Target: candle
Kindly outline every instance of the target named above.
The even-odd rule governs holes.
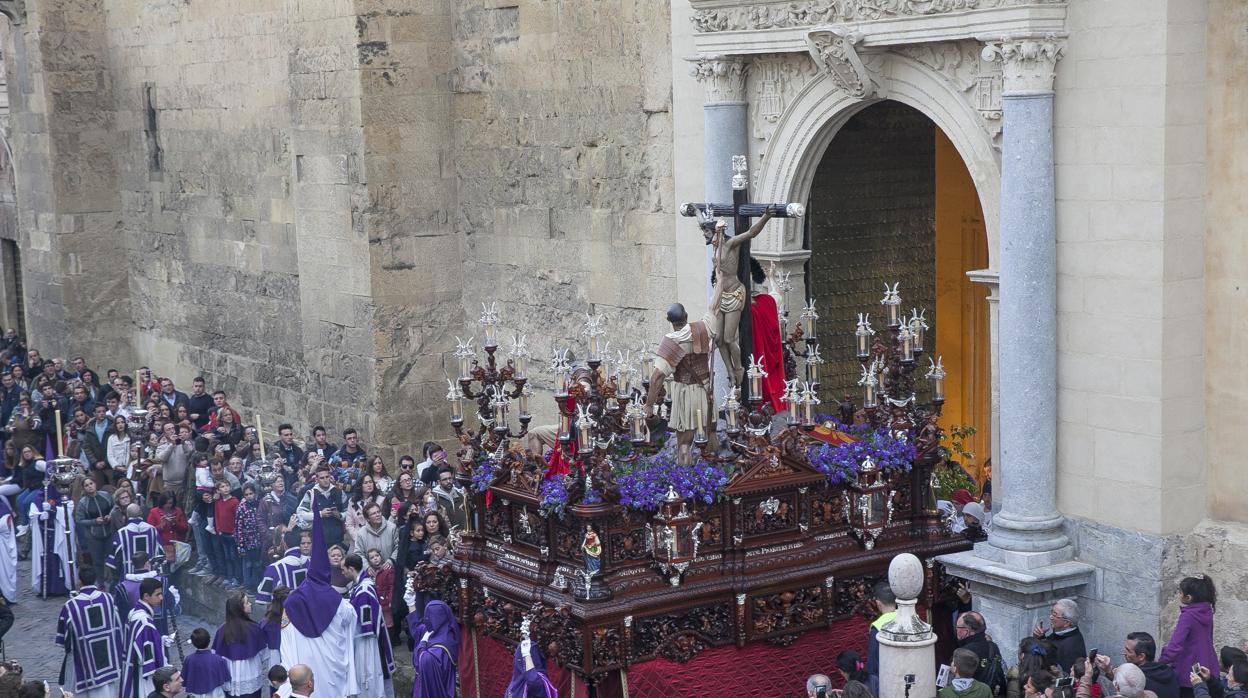
[[[912,310],[912,316],[909,323],[909,327],[913,336],[914,352],[921,353],[925,351],[925,332],[927,328],[924,316],[925,310],[921,312],[917,310]]]
[[[631,422],[631,438],[633,442],[638,443],[645,441],[644,431],[645,427],[644,410],[638,408],[633,414],[633,418]]]
[[[907,325],[902,324],[899,334],[899,338],[901,345],[901,361],[908,363],[914,361],[913,335]]]
[[[56,448],[58,458],[64,458],[64,443],[62,427],[62,420],[61,411],[59,408],[54,411],[56,434]]]
[[[501,430],[506,429],[506,415],[507,401],[505,397],[501,397],[494,402],[494,410],[495,428]]]
[[[736,430],[738,425],[737,404],[735,400],[728,400],[725,405],[725,414],[728,428],[731,430]]]
[[[589,354],[588,361],[595,362],[600,360],[600,348],[599,337],[595,334],[591,333],[589,336]]]
[[[514,378],[525,378],[526,362],[526,358],[523,356],[517,356],[514,360]]]
[[[461,379],[468,378],[470,377],[470,356],[465,354],[460,356],[460,375]]]
[[[560,421],[559,436],[559,440],[564,443],[570,442],[572,436],[571,432],[572,428],[571,421],[571,416],[566,414],[561,414]]]
[[[799,401],[795,390],[788,395],[788,421],[790,425],[796,425],[799,421]]]
[[[484,322],[485,344],[487,346],[497,346],[496,333],[496,324],[492,321]]]
[[[865,384],[864,407],[869,409],[877,407],[876,389],[875,380],[868,380]]]
[[[758,397],[762,397],[763,392],[762,387],[762,375],[757,371],[750,371],[749,375],[751,396]]]
[[[567,374],[561,371],[559,371],[557,375],[557,397],[566,397],[567,393]]]
[[[869,314],[862,314],[860,313],[855,331],[856,345],[856,353],[859,360],[864,362],[870,353],[870,339],[874,332],[870,325],[869,318]]]
[[[524,416],[529,414],[529,397],[527,392],[521,392],[519,399],[519,410],[521,415]]]
[[[886,293],[880,304],[885,305],[887,312],[887,322],[889,327],[896,327],[901,324],[900,317],[900,309],[901,299],[898,292],[899,281],[890,286],[885,282]]]
[[[451,405],[451,418],[453,423],[456,424],[462,423],[463,419],[463,405],[462,398],[458,397],[452,397],[449,401]]]
[[[578,433],[578,449],[580,453],[588,453],[592,451],[594,447],[594,441],[590,424],[587,419],[578,419],[577,425]]]
[[[703,415],[703,410],[699,408],[696,412],[696,426],[695,441],[699,442],[703,442],[707,441],[704,416]]]
[[[945,400],[944,385],[944,378],[933,378],[932,383],[933,401],[942,402]]]

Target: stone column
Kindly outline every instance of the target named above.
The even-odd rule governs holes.
[[[1007,554],[1013,566],[1025,568],[1046,565],[1056,557],[1050,553],[1070,549],[1056,505],[1057,345],[1056,320],[1056,216],[1053,147],[1054,66],[1063,49],[1057,41],[1024,39],[989,44],[983,51],[986,58],[1003,62],[1003,147],[1002,151],[999,338],[1001,463],[994,469],[994,518],[990,546]]]
[[[706,202],[731,203],[733,199],[731,183],[734,174],[731,164],[733,155],[748,155],[748,103],[745,98],[745,81],[748,65],[745,58],[739,56],[711,55],[692,59],[691,73],[705,88],[704,115],[704,185]],[[714,352],[715,372],[715,393],[723,396],[728,390],[727,371],[718,352]],[[707,246],[706,257],[707,299],[711,298],[710,276],[712,267],[711,248]],[[701,318],[701,312],[690,309],[690,318]],[[733,219],[727,218],[728,231],[734,233]],[[689,234],[698,234],[695,228]]]
[[[994,269],[981,269],[966,272],[966,276],[973,282],[982,285],[988,289],[990,347],[990,373],[991,377],[990,396],[991,417],[990,450],[993,465],[1001,463],[1000,440],[1000,368],[998,363],[999,315],[999,273]],[[994,504],[994,511],[1000,508]]]
[[[1003,132],[999,268],[1000,276],[995,335],[999,415],[998,438],[999,460],[994,460],[994,515],[990,538],[970,552],[940,557],[948,572],[969,581],[975,604],[989,622],[991,632],[1001,648],[1014,647],[1057,598],[1074,595],[1093,581],[1094,567],[1072,559],[1074,551],[1063,531],[1063,519],[1056,505],[1056,357],[1056,224],[1053,145],[1054,68],[1064,46],[1055,39],[1009,39],[988,44],[983,57],[1003,63]]]

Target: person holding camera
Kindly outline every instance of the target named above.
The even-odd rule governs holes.
[[[322,517],[326,546],[341,545],[344,538],[344,515],[347,503],[346,498],[336,485],[330,467],[322,465],[315,471],[315,483],[304,495],[296,511],[296,521],[300,528],[310,529],[315,513],[319,512]]]

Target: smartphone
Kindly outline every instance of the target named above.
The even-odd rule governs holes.
[[[1193,664],[1191,668],[1191,673],[1199,675],[1201,672],[1202,667],[1198,661],[1197,663]]]
[[[1095,666],[1096,658],[1098,654],[1098,649],[1093,647],[1088,653],[1087,660],[1090,665]]]
[[[1055,684],[1055,688],[1073,687],[1075,681],[1074,677],[1064,677],[1057,679]]]

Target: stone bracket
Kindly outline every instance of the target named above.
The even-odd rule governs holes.
[[[843,26],[834,26],[829,28],[812,31],[807,35],[808,50],[816,65],[821,66],[837,86],[853,98],[866,99],[885,96],[880,75],[878,53],[874,56],[861,50],[864,34]]]

